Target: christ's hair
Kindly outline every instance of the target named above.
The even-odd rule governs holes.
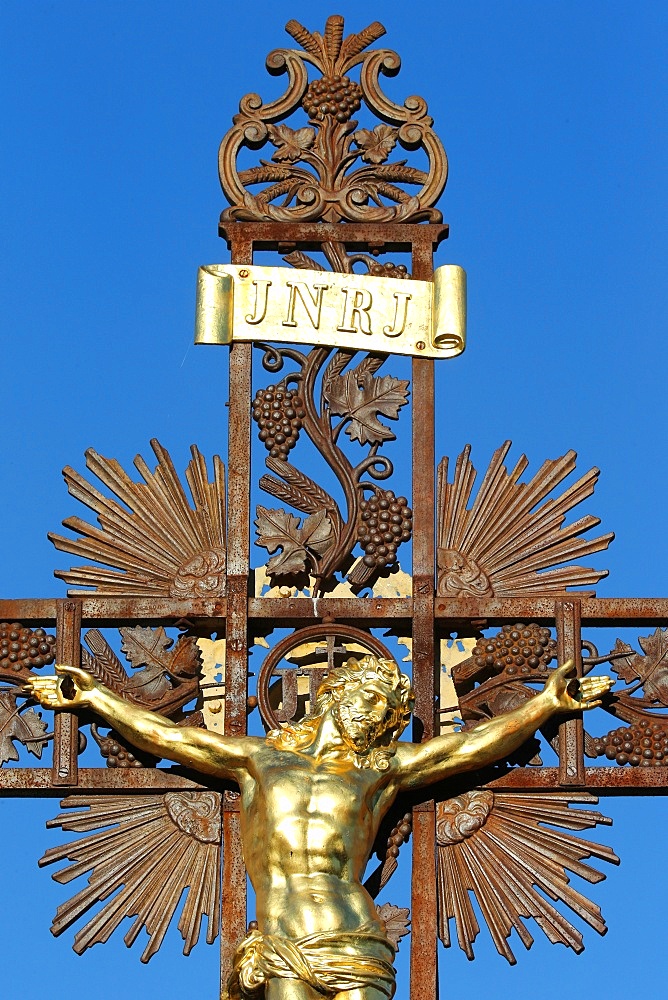
[[[365,656],[360,659],[350,658],[341,666],[330,671],[319,686],[312,712],[301,720],[268,733],[266,738],[269,743],[278,749],[297,750],[306,748],[313,742],[322,717],[340,698],[346,688],[358,687],[369,681],[382,688],[388,698],[388,711],[382,726],[382,732],[369,749],[363,752],[353,752],[354,765],[360,768],[373,768],[383,771],[389,767],[389,761],[396,751],[397,740],[409,722],[415,698],[409,677],[401,671],[393,660]]]

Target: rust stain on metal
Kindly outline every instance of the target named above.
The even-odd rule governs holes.
[[[518,897],[529,899],[532,887],[516,881],[513,899],[497,876],[499,857],[517,843],[508,833],[511,815],[530,838],[546,838],[540,822],[566,818],[567,803],[591,801],[581,794],[664,794],[668,792],[668,751],[648,715],[650,705],[666,707],[656,650],[667,645],[668,598],[600,598],[565,588],[591,586],[604,574],[580,567],[557,569],[557,576],[545,575],[552,554],[561,563],[604,549],[612,536],[575,538],[594,525],[594,517],[563,530],[558,516],[547,524],[555,506],[562,515],[594,490],[595,469],[558,499],[536,508],[573,467],[573,452],[547,465],[523,488],[517,482],[525,460],[509,475],[499,451],[470,510],[474,471],[465,452],[452,484],[442,464],[436,501],[434,363],[420,357],[412,362],[412,499],[403,503],[379,483],[391,474],[391,465],[377,450],[393,434],[377,417],[394,419],[409,389],[392,376],[377,375],[385,356],[369,355],[353,359],[340,350],[315,347],[309,354],[268,346],[263,361],[265,373],[293,364],[254,406],[251,344],[235,343],[230,350],[227,490],[221,460],[215,460],[212,482],[195,446],[186,476],[195,510],[165,450],[154,443],[158,464],[155,473],[138,463],[144,483],[135,483],[113,463],[90,451],[88,464],[118,499],[105,502],[82,478],[67,470],[68,485],[100,516],[101,527],[83,530],[84,542],[55,538],[57,546],[111,567],[109,570],[83,566],[60,575],[78,587],[94,587],[75,599],[0,600],[0,622],[57,629],[58,660],[77,665],[80,657],[80,629],[174,628],[188,630],[185,639],[225,635],[225,732],[228,736],[246,733],[248,710],[259,706],[269,724],[280,724],[269,696],[269,680],[286,644],[276,646],[260,672],[257,697],[248,691],[248,650],[270,628],[296,629],[287,646],[321,638],[328,646],[346,636],[383,657],[387,648],[370,629],[396,629],[401,636],[412,634],[413,683],[416,695],[414,739],[428,739],[436,733],[440,642],[454,634],[493,645],[505,639],[509,629],[544,642],[538,667],[518,651],[528,676],[543,682],[554,642],[542,632],[555,629],[560,658],[572,657],[583,674],[582,645],[590,654],[589,667],[608,661],[627,686],[602,707],[623,725],[596,743],[577,717],[560,724],[559,767],[505,765],[456,781],[463,802],[437,805],[432,800],[415,804],[412,821],[413,877],[411,890],[411,1000],[435,1000],[437,996],[437,932],[446,940],[455,893],[474,888],[500,951],[508,957],[506,938],[511,925],[527,940]],[[402,107],[386,99],[379,87],[379,73],[399,63],[389,50],[369,51],[383,30],[378,24],[323,51],[321,38],[292,23],[295,39],[309,39],[311,62],[321,69],[327,56],[330,79],[308,79],[305,59],[295,48],[272,53],[272,68],[288,72],[288,91],[269,107],[249,95],[222,144],[219,175],[231,205],[219,222],[234,264],[252,266],[256,251],[278,250],[294,268],[323,268],[309,254],[324,256],[330,268],[348,274],[359,265],[371,274],[431,281],[434,250],[449,234],[434,206],[445,182],[446,158],[422,98]],[[77,768],[78,721],[73,713],[59,713],[54,736],[54,767],[0,768],[0,795],[61,796],[64,787],[86,794],[85,807],[101,816],[106,808],[130,824],[135,803],[158,839],[169,823],[188,835],[199,873],[222,853],[221,986],[225,990],[234,953],[246,932],[246,876],[239,827],[239,793],[210,788],[179,768]],[[272,438],[262,487],[305,517],[297,526],[283,510],[284,539],[274,570],[300,571],[307,565],[317,582],[312,597],[256,597],[250,583],[252,411],[264,446]],[[478,648],[454,673],[465,722],[495,714],[485,698],[518,693],[517,675],[479,673]],[[413,532],[412,596],[352,597],[333,592],[337,574],[348,573],[348,586],[362,585],[392,565],[399,538]],[[354,464],[340,446],[339,432],[325,417],[352,393],[373,419],[356,422],[355,443],[370,446],[363,461]],[[303,429],[338,478],[345,504],[339,504],[304,468],[297,468],[292,449]],[[641,637],[642,653],[618,649],[597,657],[587,629],[651,626],[655,635]],[[196,673],[174,672],[160,709],[176,711],[201,689]],[[247,138],[257,135],[274,147],[271,160],[246,170],[237,170],[236,154]],[[206,806],[214,797],[223,843],[197,835],[202,828],[195,792]],[[393,150],[405,140],[427,151],[427,171],[395,163]],[[399,845],[412,833],[407,816],[394,824],[382,868],[389,879]],[[560,884],[558,895],[601,931],[602,919],[594,905]],[[578,949],[580,941],[560,915],[537,906],[540,917]],[[381,118],[374,130],[358,130],[352,119],[362,98]],[[88,643],[99,676],[114,658],[103,636]],[[532,879],[550,895],[554,885],[535,857],[526,860]],[[565,836],[544,840],[545,858],[561,866]],[[197,912],[209,914],[212,935],[217,930],[218,896],[206,900]],[[310,115],[309,124],[296,131],[281,123],[290,111]],[[395,393],[391,407],[375,406],[379,380]],[[584,767],[584,755],[611,757],[610,767]],[[180,893],[176,881],[159,906],[172,910]],[[464,813],[472,835],[459,840],[453,832]],[[471,950],[472,935],[459,919],[464,950]],[[410,252],[410,269],[385,255]],[[86,939],[91,944],[104,930],[94,919]],[[365,553],[355,570],[350,559],[358,543]],[[482,637],[482,630],[505,627],[504,637]],[[194,922],[187,923],[187,949],[195,942]],[[318,163],[338,179],[325,184]],[[488,490],[492,478],[505,485],[499,494]],[[286,682],[286,705],[298,689]],[[347,74],[361,63],[360,83]],[[485,841],[491,830],[504,850]],[[111,512],[118,530],[101,521]],[[64,927],[75,914],[60,915]]]
[[[65,785],[72,786],[77,784],[78,772],[79,732],[77,714],[72,712],[58,712],[54,719],[54,736],[52,778],[54,785]],[[57,662],[79,667],[81,660],[80,646],[81,616],[82,610],[80,601],[69,599],[58,603],[57,610],[56,641],[57,645]]]
[[[559,723],[559,767],[560,783],[564,785],[582,785],[584,778],[584,728],[582,716],[567,719]],[[577,678],[582,676],[580,602],[576,599],[560,601],[557,606],[556,628],[557,632],[558,657],[561,664],[570,658],[574,663]]]

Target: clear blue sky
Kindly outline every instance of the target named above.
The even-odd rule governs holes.
[[[450,179],[441,206],[453,233],[437,261],[463,264],[469,274],[469,347],[462,358],[438,368],[439,454],[456,455],[469,440],[479,469],[507,436],[530,457],[533,467],[574,447],[582,471],[596,464],[603,472],[591,509],[618,538],[596,563],[612,571],[598,589],[600,596],[668,594],[665,449],[666,293],[666,4],[563,0],[369,5],[271,4],[144,2],[5,2],[0,9],[3,181],[2,325],[3,485],[1,536],[3,597],[64,594],[51,571],[71,563],[45,539],[76,508],[59,476],[64,464],[83,469],[83,451],[89,446],[126,464],[157,435],[183,468],[191,441],[207,455],[225,451],[225,354],[191,347],[196,265],[227,259],[215,225],[224,202],[217,181],[216,150],[243,93],[277,94],[279,85],[264,72],[264,54],[288,41],[282,26],[292,16],[321,31],[327,14],[340,11],[353,31],[378,17],[389,30],[385,42],[403,55],[403,71],[390,87],[396,98],[418,92],[427,99],[450,159]],[[622,855],[622,866],[591,891],[611,924],[606,938],[587,933],[587,951],[579,957],[539,942],[509,970],[482,934],[473,966],[454,949],[441,955],[443,995],[465,989],[548,999],[599,993],[611,1000],[626,1000],[630,990],[665,996],[660,956],[665,945],[664,800],[603,801],[616,826],[603,834]],[[58,1000],[92,991],[151,999],[185,992],[203,999],[217,997],[217,949],[201,945],[184,960],[175,933],[147,970],[119,941],[79,959],[71,953],[67,935],[54,942],[48,931],[52,911],[66,896],[35,863],[56,838],[42,827],[57,802],[1,802],[2,867],[0,933],[18,957],[3,970],[5,995]]]

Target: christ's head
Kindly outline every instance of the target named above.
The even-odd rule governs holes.
[[[387,744],[396,740],[408,723],[414,700],[414,696],[408,676],[402,673],[393,660],[365,656],[359,660],[351,658],[341,667],[330,672],[318,690],[314,714],[318,714],[318,709],[331,707],[334,720],[345,743],[356,753],[365,753],[378,743]]]
[[[325,716],[329,711],[344,743],[351,752],[356,766],[363,768],[372,767],[385,771],[395,751],[397,741],[409,721],[414,702],[414,696],[409,677],[400,671],[394,660],[378,658],[369,655],[358,659],[350,658],[341,666],[331,670],[320,685],[311,713],[302,720],[268,734],[267,740],[279,748],[301,749],[311,744]]]

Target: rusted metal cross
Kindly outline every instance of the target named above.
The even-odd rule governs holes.
[[[301,712],[336,659],[361,650],[392,657],[396,636],[408,643],[416,698],[413,740],[427,739],[448,725],[470,725],[521,704],[546,677],[550,662],[573,658],[579,677],[607,662],[618,675],[621,687],[601,708],[615,718],[606,736],[592,737],[577,716],[541,733],[557,754],[557,766],[542,766],[537,741],[488,771],[436,792],[433,800],[402,803],[380,835],[377,870],[366,883],[373,896],[390,880],[403,844],[412,837],[411,1000],[436,1000],[438,939],[449,945],[452,919],[460,946],[471,956],[477,926],[469,895],[473,891],[499,952],[512,959],[507,939],[513,928],[530,945],[525,919],[535,917],[553,939],[580,950],[582,936],[535,887],[602,932],[601,912],[557,875],[569,870],[595,882],[599,874],[582,862],[592,854],[612,862],[615,854],[551,827],[581,830],[605,820],[587,807],[599,793],[668,788],[668,687],[666,681],[668,599],[597,599],[591,589],[604,573],[572,564],[607,547],[612,535],[590,538],[593,516],[564,526],[568,513],[595,490],[596,469],[559,492],[576,463],[572,452],[525,480],[526,458],[506,469],[507,443],[496,452],[477,490],[468,448],[451,471],[447,458],[436,464],[434,361],[417,355],[410,361],[412,499],[392,490],[392,463],[381,450],[408,399],[409,381],[380,371],[392,353],[371,353],[301,340],[298,345],[233,342],[229,349],[229,434],[227,467],[215,456],[212,477],[197,447],[185,474],[190,497],[166,451],[155,441],[156,469],[137,459],[141,483],[91,450],[86,463],[105,493],[70,468],[64,471],[69,491],[97,514],[97,526],[72,517],[64,524],[78,536],[52,536],[55,546],[90,562],[59,573],[71,588],[66,599],[0,600],[0,716],[5,761],[17,756],[17,743],[37,755],[51,742],[52,764],[0,769],[1,794],[67,795],[65,813],[53,822],[83,835],[77,843],[48,850],[44,862],[72,860],[72,874],[92,872],[89,886],[58,910],[54,931],[71,927],[95,901],[124,886],[78,933],[74,946],[81,952],[134,915],[128,943],[147,928],[146,960],[158,949],[185,887],[190,886],[179,925],[189,952],[207,915],[209,941],[221,930],[223,986],[235,948],[247,929],[246,875],[242,859],[237,791],[149,759],[88,718],[60,712],[50,734],[20,687],[26,677],[55,661],[83,666],[120,695],[182,722],[242,736],[256,707],[265,727],[279,726]],[[449,232],[435,206],[448,177],[446,156],[421,98],[397,105],[383,93],[379,79],[399,64],[395,52],[374,46],[385,30],[377,23],[345,37],[342,18],[330,17],[322,36],[291,20],[286,28],[298,46],[271,53],[271,68],[289,78],[285,95],[267,105],[247,94],[220,148],[220,179],[229,203],[219,224],[234,266],[253,268],[258,252],[277,251],[305,282],[290,300],[289,323],[314,328],[314,272],[365,273],[369,280],[432,281],[434,252]],[[622,641],[600,653],[593,638],[597,627],[642,629],[638,651]],[[352,299],[348,320],[362,337],[373,316],[373,297]],[[274,630],[286,634],[268,650],[251,691],[249,653]],[[241,170],[236,157],[264,145],[272,158]],[[251,531],[271,558],[263,568],[251,567]],[[101,751],[97,766],[78,766],[84,739]],[[252,457],[264,448],[267,471],[254,483]],[[283,506],[253,505],[256,486]],[[396,157],[397,149],[424,157],[419,169]],[[411,574],[399,570],[408,541],[412,542]],[[324,479],[315,480],[313,454],[323,462]],[[293,129],[283,122],[304,112],[307,120]],[[375,120],[358,128],[357,111]],[[598,757],[609,766],[585,766]],[[300,459],[305,440],[314,447]]]

